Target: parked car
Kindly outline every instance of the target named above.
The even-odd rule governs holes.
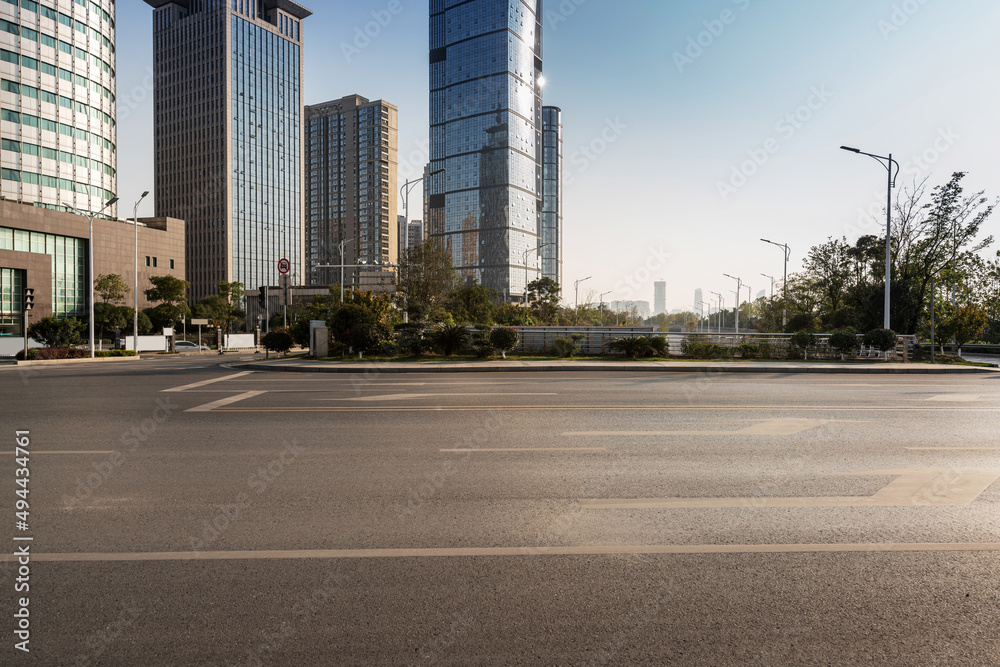
[[[200,346],[196,343],[185,341],[176,341],[174,345],[177,351],[207,351],[211,348],[207,346]]]

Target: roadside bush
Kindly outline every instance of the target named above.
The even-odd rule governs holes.
[[[829,340],[829,346],[841,354],[841,360],[844,360],[845,356],[854,356],[860,348],[860,342],[854,330],[850,328],[843,328],[833,332]]]
[[[569,339],[561,338],[555,339],[552,348],[553,355],[563,358],[570,358],[581,353],[581,348],[579,344],[587,335],[580,333],[573,333]]]
[[[515,349],[520,341],[518,330],[508,327],[497,327],[492,330],[489,335],[489,341],[494,348],[501,353],[501,355],[505,360],[507,352]]]
[[[103,358],[132,357],[136,356],[136,352],[131,350],[107,350],[103,351],[95,351],[95,357]]]
[[[693,341],[685,341],[682,348],[684,355],[696,359],[726,359],[731,357],[731,353],[729,349],[720,345]]]
[[[488,329],[483,329],[475,332],[472,337],[471,347],[475,355],[479,358],[488,358],[492,357],[496,354],[496,350],[490,341]]]
[[[28,350],[28,360],[45,360],[68,359],[85,358],[89,357],[89,351],[72,348],[33,348]],[[15,357],[19,360],[24,360],[24,353],[22,349]],[[95,350],[95,357],[99,354]]]
[[[83,336],[87,329],[87,325],[82,321],[73,318],[60,320],[55,317],[46,317],[30,325],[28,329],[28,336],[44,344],[48,348],[66,348],[83,343]]]
[[[445,324],[436,329],[433,334],[434,343],[445,356],[451,356],[452,354],[462,352],[468,343],[470,334],[466,326],[454,324]]]
[[[652,345],[648,337],[622,337],[611,340],[608,344],[610,350],[621,353],[627,357],[633,359],[645,355],[652,349]]]
[[[268,333],[261,338],[261,344],[269,351],[274,351],[277,353],[286,354],[291,348],[294,342],[293,338],[286,330],[276,330]]]
[[[651,336],[646,339],[649,341],[649,349],[648,356],[659,357],[665,357],[669,356],[667,337],[657,336]]]
[[[740,342],[738,350],[739,348],[740,357],[744,359],[754,359],[760,357],[761,350],[761,346],[757,344],[745,342]]]
[[[874,329],[865,334],[863,340],[865,346],[872,347],[882,352],[887,352],[894,349],[897,343],[897,335],[894,331],[887,329]]]
[[[808,359],[808,350],[815,346],[815,335],[806,331],[798,331],[792,335],[790,342],[792,348],[794,349],[801,350],[805,359]]]
[[[409,323],[396,326],[398,334],[398,348],[401,353],[410,356],[420,356],[427,350],[431,343],[427,340],[425,328],[422,325],[414,323]]]

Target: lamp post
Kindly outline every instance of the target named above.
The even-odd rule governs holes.
[[[602,293],[600,296],[600,321],[602,327],[603,325],[603,297],[613,292],[609,291],[608,292]]]
[[[761,273],[760,275],[764,277],[769,278],[771,282],[771,294],[770,298],[773,302],[774,290],[775,279],[774,277],[767,274],[765,274]]]
[[[137,316],[138,312],[138,237],[137,209],[142,200],[149,194],[149,191],[144,191],[139,199],[135,204],[133,212],[133,219],[135,240],[134,265],[134,305],[133,338],[133,349],[138,355],[138,320]]]
[[[845,146],[840,146],[842,150],[868,156],[879,162],[888,172],[887,190],[885,256],[885,281],[884,304],[884,329],[890,329],[891,255],[891,220],[892,190],[895,186],[895,181],[900,169],[899,163],[893,159],[891,152],[887,157],[864,152],[859,149]],[[897,166],[894,174],[892,164]]]
[[[726,277],[728,277],[737,281],[738,285],[736,292],[736,305],[734,310],[736,334],[739,335],[739,305],[742,286],[742,279],[728,274],[722,274]]]
[[[353,238],[351,239],[341,240],[339,244],[341,262],[340,270],[341,268],[340,287],[340,303],[343,304],[344,300],[344,256],[345,244],[354,240]]]
[[[404,199],[404,239],[401,244],[404,250],[409,250],[409,245],[408,241],[409,235],[409,223],[408,204],[409,194],[414,186],[430,177],[445,172],[444,168],[429,173],[427,176],[416,179],[412,181],[408,179],[400,190],[400,194]],[[344,263],[342,258],[341,264]]]
[[[579,323],[579,317],[578,302],[579,290],[578,290],[580,283],[581,283],[592,278],[593,277],[586,277],[588,278],[580,279],[575,281],[575,307],[577,323]]]
[[[752,290],[750,286],[745,284],[744,286],[748,291],[748,314],[747,323],[749,327],[749,321],[752,317]]]
[[[89,224],[89,244],[88,242],[89,262],[89,344],[90,358],[94,358],[94,265],[93,240],[93,219],[118,201],[119,197],[113,197],[104,204],[101,209],[94,213],[87,213],[79,211],[72,207],[63,205],[69,209],[88,218]]]
[[[762,238],[761,241],[774,245],[783,249],[784,255],[783,291],[782,292],[783,299],[782,320],[782,332],[786,328],[787,320],[787,271],[788,261],[790,257],[790,247],[786,244],[781,244]]]
[[[548,246],[555,245],[554,243],[545,243],[533,248],[529,248],[522,253],[523,259],[523,263],[525,267],[525,282],[524,303],[527,304],[527,289],[528,279],[527,254],[533,251],[538,251],[543,248]]]
[[[722,334],[721,333],[722,323],[722,318],[724,310],[724,299],[722,294],[709,291],[709,294],[712,294],[718,297],[719,301],[718,322],[718,333]]]

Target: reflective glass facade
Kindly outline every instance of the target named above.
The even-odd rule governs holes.
[[[430,96],[431,170],[446,170],[429,179],[426,227],[429,239],[438,241],[452,252],[453,261],[465,280],[476,280],[507,298],[522,298],[527,283],[539,276],[537,257],[539,243],[542,182],[541,157],[541,91],[538,82],[542,70],[540,0],[430,0]]]
[[[311,12],[289,0],[145,0],[154,7],[155,94],[156,214],[186,220],[186,268],[193,301],[216,293],[220,282],[241,282],[247,290],[278,283],[277,263],[282,258],[290,260],[293,280],[302,282],[303,254],[302,22]]]
[[[562,285],[562,174],[563,166],[561,109],[555,107],[543,107],[543,156],[542,160],[543,178],[543,202],[541,220],[541,244],[539,249],[542,277],[547,277]]]
[[[83,211],[98,211],[116,192],[115,29],[113,0],[0,0],[0,190],[6,199],[55,208],[61,206]]]
[[[0,227],[0,249],[51,255],[52,262],[52,314],[59,319],[72,318],[86,318],[88,314],[87,301],[88,297],[87,282],[87,240],[78,238]],[[5,276],[2,289],[4,300],[0,301],[0,315],[20,314],[21,305],[18,301],[15,309],[7,310],[7,280]],[[22,272],[14,271],[11,275],[11,281],[14,275]]]

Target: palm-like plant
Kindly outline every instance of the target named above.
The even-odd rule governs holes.
[[[633,359],[645,354],[652,349],[652,344],[648,337],[622,337],[614,339],[608,343],[609,348],[614,351],[623,353],[627,357]]]
[[[435,343],[445,356],[450,356],[457,352],[461,352],[468,342],[470,334],[467,328],[461,325],[449,325],[445,324],[435,331],[433,337]]]

